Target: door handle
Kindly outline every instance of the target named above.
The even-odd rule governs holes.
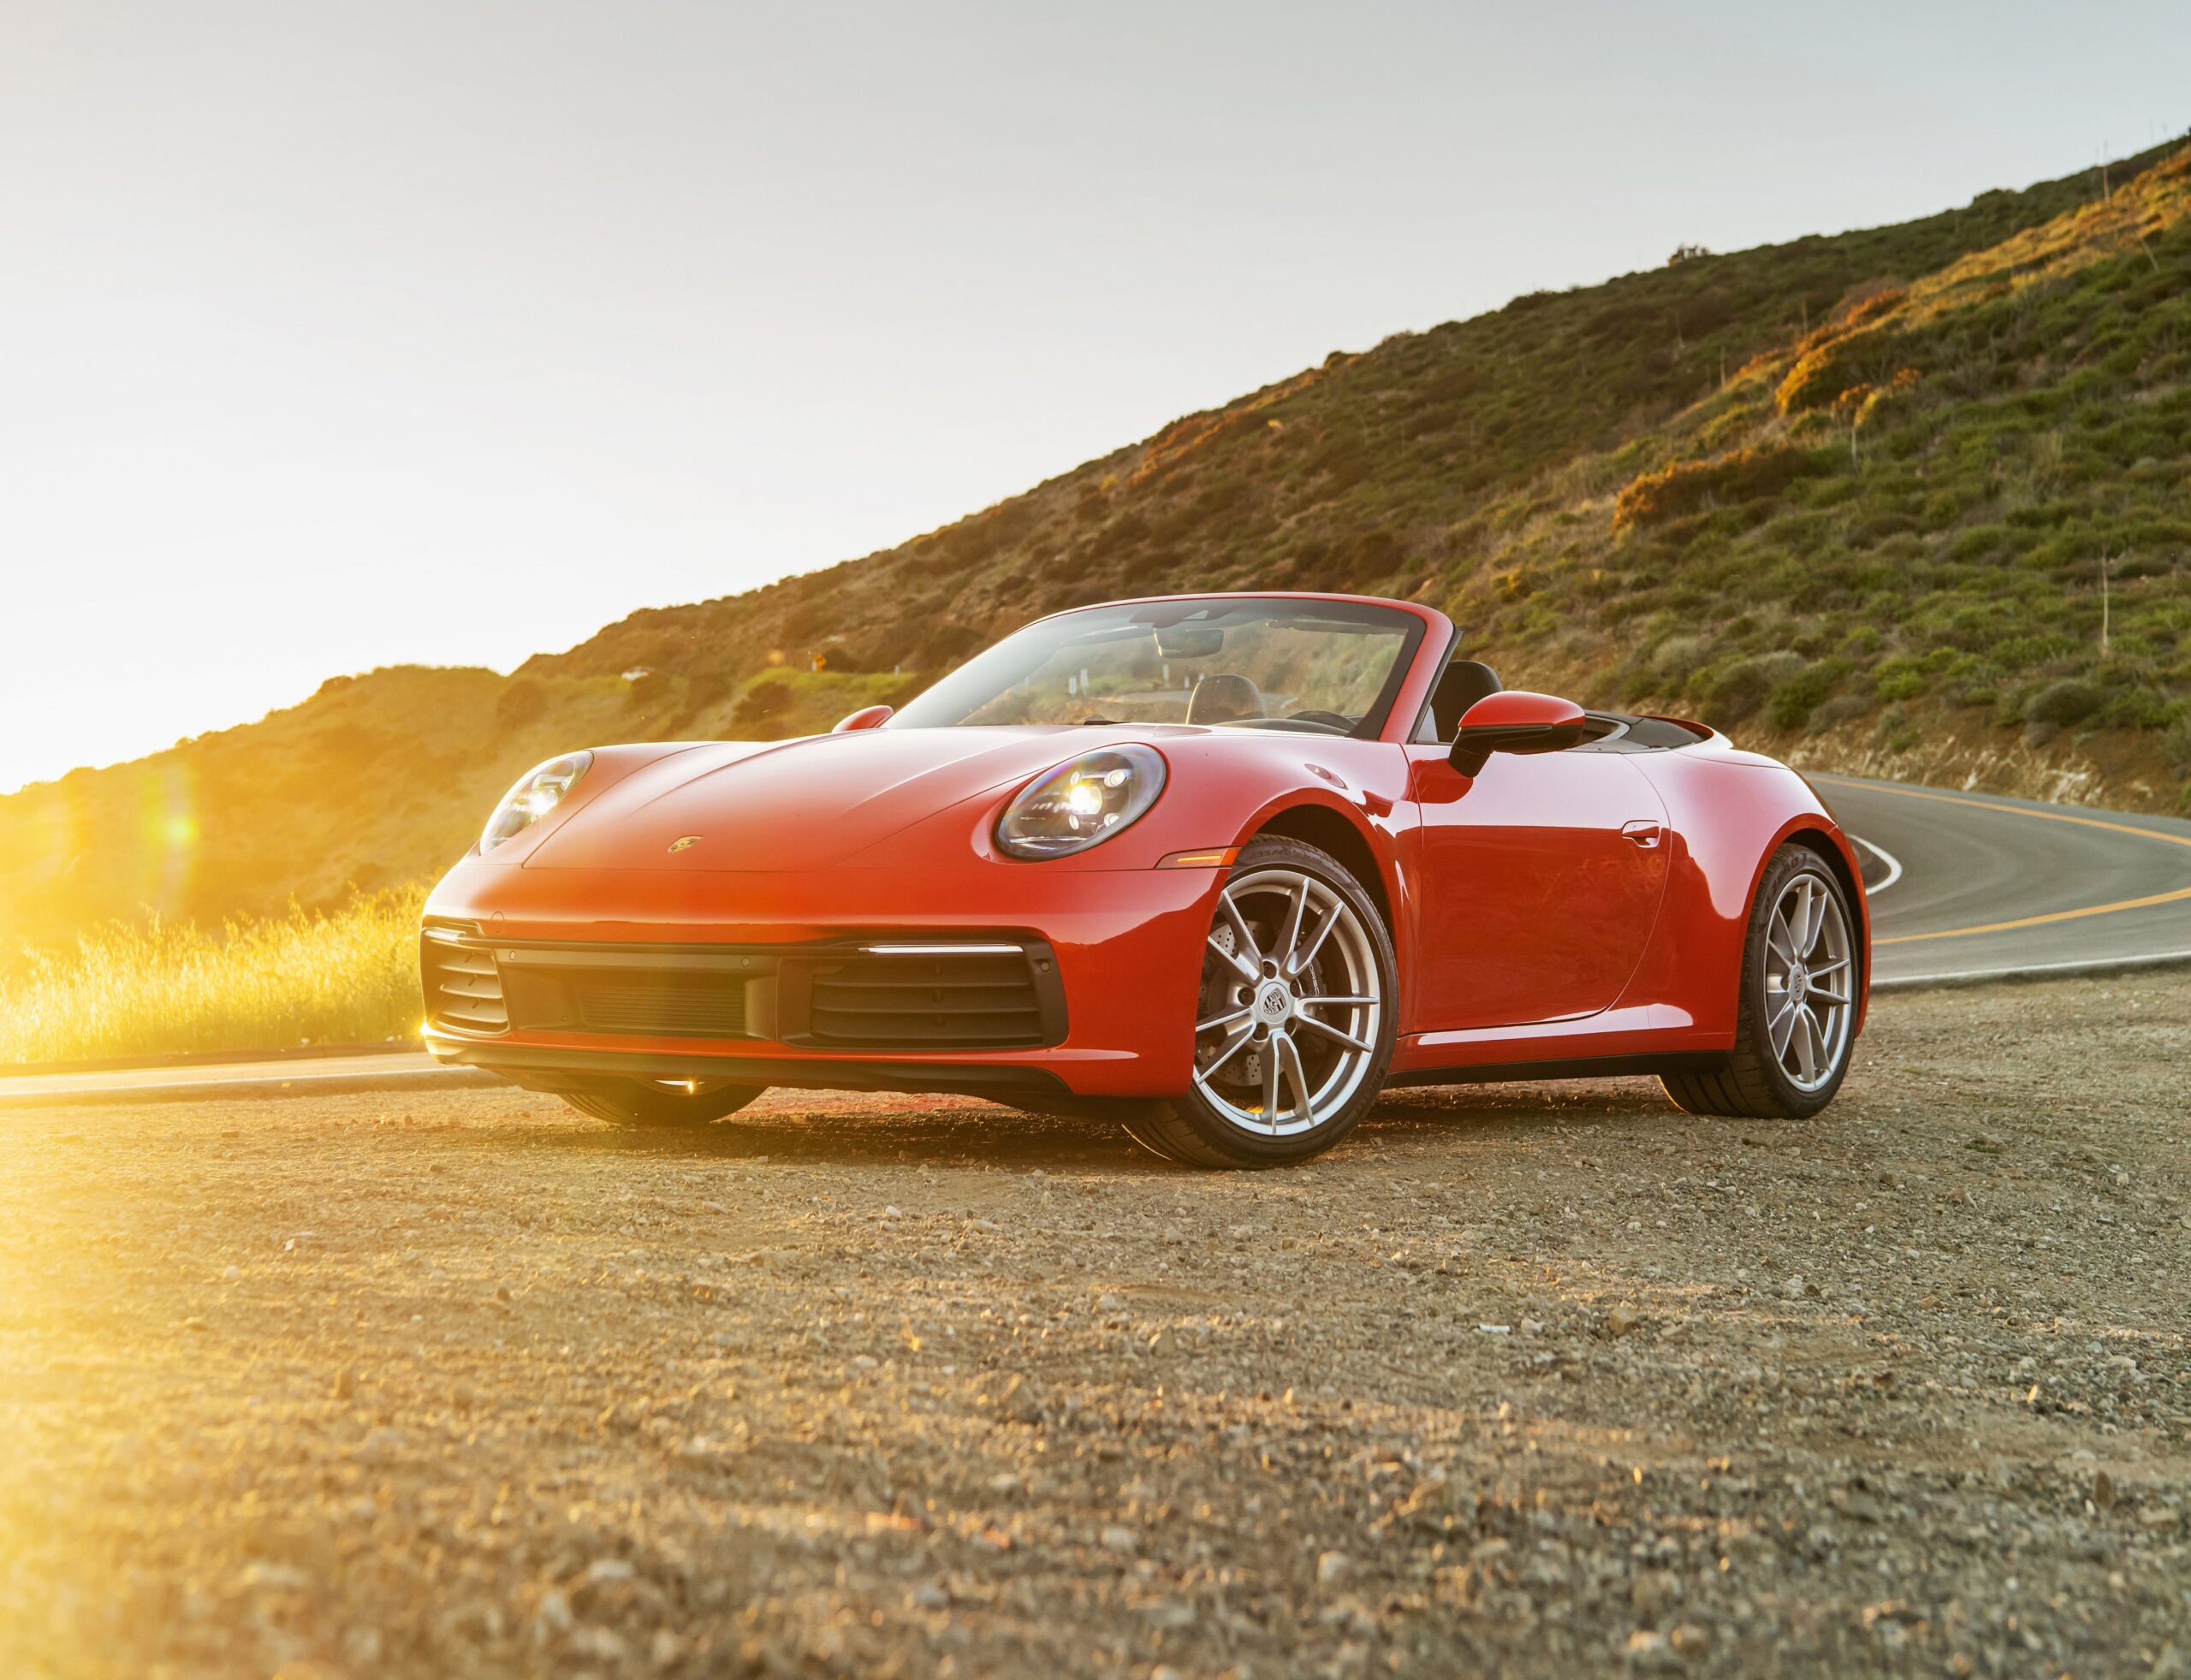
[[[1656,848],[1664,836],[1663,824],[1654,819],[1636,819],[1624,823],[1620,830],[1624,836],[1642,849]]]

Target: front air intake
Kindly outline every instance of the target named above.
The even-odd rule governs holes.
[[[493,955],[487,950],[460,944],[429,928],[421,937],[421,976],[429,1022],[434,1026],[472,1033],[500,1033],[508,1030],[509,1019],[499,973]]]
[[[815,974],[811,984],[809,1034],[813,1043],[846,1048],[983,1049],[1033,1047],[1055,1042],[1029,952],[1016,946],[922,947],[873,947]]]

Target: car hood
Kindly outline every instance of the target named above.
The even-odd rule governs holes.
[[[1152,739],[1181,732],[1176,727],[1153,730],[977,727],[859,731],[768,744],[719,744],[675,752],[631,772],[576,809],[525,859],[526,869],[800,871],[840,863],[957,803],[1024,781],[1070,757],[1117,739]]]

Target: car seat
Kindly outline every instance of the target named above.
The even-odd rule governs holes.
[[[1438,741],[1449,743],[1455,739],[1463,715],[1480,699],[1501,691],[1501,683],[1493,668],[1479,661],[1455,659],[1448,663],[1434,692],[1431,707]]]
[[[1185,720],[1189,724],[1213,725],[1265,717],[1264,698],[1255,683],[1244,674],[1221,673],[1208,674],[1198,680],[1189,698]]]

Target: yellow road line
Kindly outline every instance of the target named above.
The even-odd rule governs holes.
[[[2133,835],[2191,848],[2191,837],[2061,812],[2035,810],[1963,797],[1875,782],[1862,782],[1821,775],[1813,779],[1865,792],[1883,792],[1903,797],[1966,806],[1996,814],[2070,823]],[[1998,923],[1875,940],[1874,947],[1998,932],[2191,899],[2191,886],[2166,893]]]

